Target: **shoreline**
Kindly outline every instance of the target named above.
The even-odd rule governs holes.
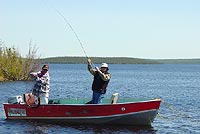
[[[93,63],[97,63],[96,64],[105,62],[109,64],[200,64],[200,58],[190,59],[145,59],[139,58],[121,57],[90,57]],[[57,57],[41,58],[42,63],[60,64],[86,64],[87,62],[86,57],[66,56],[64,57]]]

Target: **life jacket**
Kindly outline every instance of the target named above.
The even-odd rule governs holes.
[[[106,93],[106,89],[110,80],[106,81],[102,80],[102,79],[97,71],[94,76],[94,78],[92,86],[92,90],[95,91],[96,91],[100,93],[105,94]],[[109,74],[107,71],[105,74]]]

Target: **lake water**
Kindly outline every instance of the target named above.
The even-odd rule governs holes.
[[[63,133],[112,133],[116,134],[131,133],[136,133],[147,134],[151,133],[155,134],[174,133],[181,133],[200,134],[200,65],[188,65],[160,64],[154,65],[150,64],[144,65],[125,65],[111,64],[109,70],[112,75],[105,98],[110,98],[111,94],[118,92],[120,98],[161,98],[164,102],[162,103],[159,111],[160,115],[156,117],[151,127],[118,126],[111,126],[105,125],[101,126],[83,125],[67,125],[47,123],[43,123],[35,121],[17,121],[5,120],[5,116],[3,108],[3,103],[6,102],[9,96],[17,95],[21,95],[26,92],[30,91],[33,85],[33,82],[1,82],[0,85],[0,133],[13,133],[17,134],[30,133],[44,134],[49,133],[56,133],[54,134]],[[50,98],[91,98],[92,94],[91,87],[93,77],[88,73],[86,64],[50,64],[51,87]]]

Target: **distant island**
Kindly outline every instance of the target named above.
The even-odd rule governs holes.
[[[145,59],[139,58],[121,57],[89,57],[91,58],[93,63],[100,63],[105,62],[111,64],[200,64],[200,58],[192,59]],[[60,64],[85,64],[87,62],[87,58],[85,57],[68,56],[64,57],[55,57],[43,58],[41,59],[43,63]]]

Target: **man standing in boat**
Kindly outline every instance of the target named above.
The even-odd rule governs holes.
[[[35,77],[36,82],[33,89],[32,94],[38,97],[39,99],[40,97],[40,104],[48,104],[48,100],[50,87],[50,78],[48,70],[49,70],[49,66],[48,65],[44,65],[42,68],[42,70],[38,72],[32,72],[30,75],[34,77]]]
[[[88,70],[94,77],[93,83],[92,86],[93,94],[91,103],[93,104],[97,104],[102,102],[103,95],[106,93],[106,89],[111,77],[111,74],[107,71],[109,70],[108,65],[107,63],[102,63],[101,68],[95,67],[93,70],[92,65],[91,59],[89,59],[87,60],[88,64]]]

